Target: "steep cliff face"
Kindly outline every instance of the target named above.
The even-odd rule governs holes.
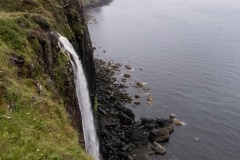
[[[2,129],[0,132],[0,158],[27,159],[52,158],[73,159],[89,159],[79,146],[78,141],[82,142],[81,131],[81,116],[77,101],[73,74],[69,60],[66,54],[61,51],[58,44],[57,32],[67,37],[73,43],[81,58],[87,77],[89,84],[90,93],[94,95],[95,87],[95,73],[93,61],[92,49],[88,30],[83,17],[82,6],[79,0],[21,0],[17,1],[11,0],[8,1],[0,0],[0,120],[0,125]],[[78,133],[72,129],[73,127]]]

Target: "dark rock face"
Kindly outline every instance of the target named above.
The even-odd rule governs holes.
[[[80,1],[78,0],[66,0],[64,10],[65,16],[66,14],[67,21],[71,28],[74,34],[74,38],[70,40],[74,46],[80,57],[88,83],[88,86],[90,95],[94,95],[95,95],[95,68],[93,58],[93,50],[90,38],[89,32],[87,26],[85,22],[83,11],[83,7]],[[93,105],[93,101],[94,97],[92,96],[91,99]]]

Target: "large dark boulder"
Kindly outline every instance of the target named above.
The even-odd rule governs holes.
[[[134,121],[135,120],[135,116],[131,109],[125,108],[124,109],[123,107],[122,112],[132,119]]]
[[[149,137],[152,141],[160,142],[169,140],[169,132],[168,130],[164,128],[159,128],[161,129],[154,129],[150,132]]]
[[[148,118],[142,117],[141,120],[141,124],[145,127],[151,129],[155,128],[156,122],[154,118]]]
[[[121,113],[120,112],[119,117],[121,124],[126,125],[130,125],[134,123],[134,120],[130,117],[127,115],[123,113]]]
[[[161,118],[156,120],[156,125],[161,128],[165,128],[165,131],[166,129],[169,133],[174,131],[174,123],[172,119]]]
[[[161,128],[166,127],[173,123],[173,120],[171,119],[163,118],[159,118],[161,119],[157,119],[156,122],[156,124],[159,125],[157,126]]]
[[[142,133],[142,131],[135,129],[132,131],[132,135],[131,140],[134,144],[142,145],[143,144],[147,144],[148,142],[148,136]]]

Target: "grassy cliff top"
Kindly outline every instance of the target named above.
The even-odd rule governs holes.
[[[76,159],[91,159],[80,146],[79,141],[79,133],[72,127],[63,103],[63,97],[58,95],[57,90],[62,87],[61,76],[57,77],[65,68],[68,63],[68,58],[63,52],[59,51],[56,60],[58,65],[54,68],[53,73],[55,77],[55,81],[51,80],[45,70],[41,59],[38,54],[43,52],[44,46],[49,47],[50,41],[46,36],[48,31],[55,30],[69,37],[73,36],[65,19],[62,10],[63,5],[65,4],[63,0],[0,0],[0,129],[0,159],[53,159],[67,159],[71,160]]]

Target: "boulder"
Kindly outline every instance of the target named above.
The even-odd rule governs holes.
[[[120,104],[116,104],[115,107],[116,109],[121,110],[125,108],[124,106]]]
[[[141,124],[145,127],[151,129],[155,128],[156,124],[156,122],[154,118],[148,118],[142,117],[141,120]]]
[[[122,112],[132,119],[134,121],[135,120],[135,116],[131,109],[125,108],[124,109],[123,107]]]
[[[149,133],[149,138],[153,141],[160,142],[169,140],[169,134],[168,130],[164,129],[166,128],[161,128],[159,129],[155,129],[151,130],[150,135]]]
[[[147,144],[148,142],[148,136],[142,133],[143,132],[137,129],[135,129],[133,130],[131,135],[132,135],[131,141],[135,144],[140,145]]]
[[[144,83],[138,82],[135,84],[139,87],[143,87],[144,85],[142,84]]]
[[[160,144],[154,141],[153,143],[153,147],[152,148],[155,152],[156,153],[163,155],[166,153],[166,149]]]
[[[128,69],[132,69],[132,67],[128,64],[129,65],[125,65],[125,68]]]
[[[171,119],[163,118],[159,118],[161,119],[157,119],[156,122],[157,125],[159,125],[157,126],[161,128],[166,127],[172,124],[173,122],[173,120]]]
[[[141,103],[139,99],[135,99],[137,100],[134,100],[134,104],[137,105],[139,105]]]
[[[120,112],[119,117],[121,124],[125,125],[129,125],[133,124],[134,120],[130,117],[127,115],[123,113],[121,113]]]
[[[183,126],[185,124],[183,122],[178,119],[173,119],[174,124],[177,126]]]
[[[149,106],[153,106],[154,104],[152,97],[149,95],[147,98],[147,103]]]
[[[130,145],[131,144],[127,144],[125,145],[120,149],[125,152],[129,149]]]
[[[137,94],[136,93],[135,98],[140,98],[140,96],[141,95]]]
[[[125,73],[124,76],[126,78],[130,78],[132,76],[128,73]]]

